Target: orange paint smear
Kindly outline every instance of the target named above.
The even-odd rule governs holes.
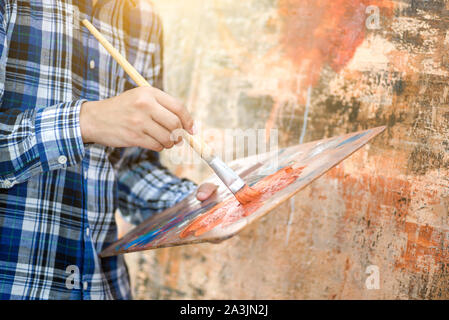
[[[197,237],[211,230],[221,224],[225,226],[229,225],[241,219],[250,215],[263,206],[264,202],[276,193],[296,181],[305,167],[295,168],[290,166],[284,168],[273,174],[262,179],[252,187],[253,191],[260,195],[251,201],[245,204],[241,204],[235,197],[231,197],[212,208],[211,210],[197,218],[184,229],[180,235],[180,239],[193,235]]]
[[[405,250],[402,254],[400,259],[395,265],[396,268],[411,270],[415,272],[430,272],[435,270],[444,265],[448,265],[449,263],[448,243],[449,233],[447,230],[440,230],[427,225],[421,225],[410,222],[405,222],[405,232],[407,235],[407,242]]]
[[[259,191],[252,188],[247,185],[244,186],[244,187],[235,194],[236,199],[238,200],[240,204],[244,205],[249,203],[253,201],[261,196],[261,194]]]
[[[411,200],[411,184],[406,180],[362,173],[356,176],[346,172],[343,166],[338,166],[329,171],[327,177],[338,180],[339,194],[344,201],[346,210],[345,211],[343,229],[337,234],[343,237],[348,235],[347,230],[353,225],[359,223],[362,216],[374,228],[367,230],[367,234],[371,231],[377,231],[376,228],[381,226],[385,223],[394,223],[401,226],[405,221],[408,214]]]
[[[381,249],[383,245],[379,238],[384,232],[384,227],[392,228],[395,236],[391,238],[384,235],[383,238],[392,241],[396,238],[401,239],[407,238],[406,244],[400,255],[394,263],[394,268],[420,273],[438,269],[445,265],[449,265],[449,230],[441,228],[437,228],[406,221],[411,209],[410,204],[414,193],[411,182],[403,179],[365,174],[356,176],[346,173],[341,165],[329,171],[327,177],[331,179],[337,179],[339,194],[345,202],[345,212],[338,231],[335,235],[338,243],[349,243],[355,248],[366,250],[367,245],[370,251],[375,247]],[[356,238],[359,242],[354,244],[354,226],[369,223],[369,227],[365,227],[361,236]],[[440,201],[438,193],[432,192],[425,192],[427,205]],[[319,197],[320,191],[312,186],[312,191],[315,197]]]
[[[366,29],[366,21],[370,14],[366,12],[367,6],[377,6],[380,10],[380,16],[392,16],[394,4],[388,0],[317,0],[313,1],[307,0],[279,0],[279,14],[283,22],[282,35],[281,41],[286,54],[300,69],[306,77],[305,87],[316,84],[325,65],[329,65],[335,72],[339,73],[353,57],[357,49],[362,43],[365,37]]]

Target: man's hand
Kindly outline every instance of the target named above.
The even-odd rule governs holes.
[[[85,143],[96,143],[111,147],[140,147],[160,152],[165,148],[170,149],[175,143],[171,136],[172,131],[182,128],[193,134],[193,120],[184,106],[174,98],[159,89],[148,87],[140,87],[125,92],[115,97],[106,100],[84,103],[81,108],[80,119],[82,138]],[[181,137],[177,142],[181,142]]]
[[[197,199],[200,201],[204,201],[206,200],[214,194],[217,189],[217,187],[215,184],[209,183],[205,183],[200,186],[199,187],[197,191]]]

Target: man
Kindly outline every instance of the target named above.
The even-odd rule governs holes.
[[[174,177],[160,164],[157,152],[174,145],[169,133],[181,127],[192,133],[192,119],[182,104],[161,90],[148,88],[137,88],[118,65],[79,22],[86,17],[121,51],[152,85],[162,88],[162,23],[144,1],[121,0],[75,1],[32,0],[26,1],[4,0],[0,6],[0,299],[127,299],[131,297],[127,272],[123,257],[99,258],[97,254],[117,238],[114,214],[117,208],[130,221],[135,223],[178,202],[196,188],[192,182]],[[198,200],[205,200],[214,192],[215,186],[203,185],[197,194]]]

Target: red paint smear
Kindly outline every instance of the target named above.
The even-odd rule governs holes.
[[[253,213],[258,209],[263,206],[264,202],[277,192],[281,190],[296,181],[305,167],[295,168],[290,166],[280,170],[274,174],[266,177],[254,185],[252,189],[261,195],[247,204],[240,204],[236,198],[231,197],[216,206],[206,213],[197,218],[182,231],[179,238],[185,238],[191,235],[199,236],[211,230],[218,225],[222,224],[225,226],[229,225]]]
[[[411,270],[417,272],[429,272],[441,265],[445,265],[449,264],[449,254],[447,249],[448,245],[449,232],[443,230],[439,230],[427,225],[421,225],[409,222],[406,222],[405,227],[405,231],[407,235],[407,244],[405,250],[401,256],[401,260],[397,262],[395,266],[398,268]]]
[[[236,199],[238,200],[240,204],[244,205],[249,203],[253,201],[261,196],[261,193],[245,184],[245,186],[235,194]]]
[[[370,221],[370,226],[374,227],[374,231],[386,221],[389,223],[395,223],[399,226],[403,225],[408,214],[411,200],[411,184],[406,180],[395,178],[386,177],[378,175],[362,174],[356,176],[346,173],[340,165],[330,170],[327,176],[332,179],[338,179],[339,193],[344,200],[346,209],[344,218],[343,230],[341,230],[341,236],[348,235],[347,228],[351,228],[354,223],[358,223],[360,218],[364,217],[365,222]]]
[[[409,213],[412,194],[411,184],[408,180],[363,174],[357,177],[346,173],[340,166],[329,171],[328,177],[339,181],[338,187],[345,204],[346,209],[340,229],[335,236],[341,242],[354,242],[352,229],[361,222],[362,217],[365,224],[369,222],[369,227],[364,229],[363,238],[359,244],[364,246],[369,245],[370,250],[377,244],[379,234],[386,224],[393,225],[397,237],[401,238],[406,237],[407,241],[406,246],[399,258],[394,264],[395,268],[409,270],[415,272],[428,272],[445,264],[449,264],[449,252],[447,248],[449,244],[449,231],[405,221]],[[438,197],[437,193],[428,193],[429,200],[426,202],[437,201]],[[319,194],[319,190],[312,189],[315,195]]]
[[[335,72],[339,72],[353,57],[357,48],[363,41],[365,37],[366,21],[370,14],[366,12],[367,6],[374,5],[380,9],[380,16],[390,16],[393,12],[393,3],[387,0],[285,0],[279,0],[279,14],[283,21],[281,42],[287,56],[305,72],[307,81],[306,86],[313,85],[318,81],[323,65],[329,65]]]

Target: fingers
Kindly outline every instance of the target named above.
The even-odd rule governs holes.
[[[147,149],[152,150],[157,152],[161,152],[164,148],[164,146],[157,141],[151,137],[147,135],[142,135],[142,137],[137,141],[136,146],[138,146]]]
[[[194,123],[192,118],[186,108],[177,100],[166,93],[158,89],[154,89],[156,100],[164,107],[170,111],[178,117],[181,121],[183,128],[191,134],[194,134],[193,129],[193,125]]]
[[[207,200],[209,198],[214,194],[217,189],[217,187],[215,184],[209,183],[204,183],[199,187],[197,191],[197,195],[196,195],[198,200],[201,201]]]
[[[127,143],[134,145],[137,144],[141,147],[157,151],[160,151],[165,148],[170,149],[175,144],[182,143],[182,135],[180,135],[178,130],[183,129],[193,134],[193,120],[190,115],[181,103],[169,95],[158,89],[150,87],[139,87],[128,91],[119,96],[116,100],[117,107],[124,111],[125,118],[127,119],[123,125],[127,128],[128,136]]]
[[[155,102],[156,105],[152,108],[152,112],[151,116],[153,120],[166,129],[172,134],[175,130],[182,129],[182,124],[180,120],[177,116],[167,109]],[[179,143],[182,138],[180,135],[175,143]]]
[[[175,143],[176,142],[172,140],[170,131],[169,131],[158,123],[152,120],[149,120],[148,123],[144,129],[143,128],[144,133],[155,140],[165,148],[169,149],[173,147]]]

